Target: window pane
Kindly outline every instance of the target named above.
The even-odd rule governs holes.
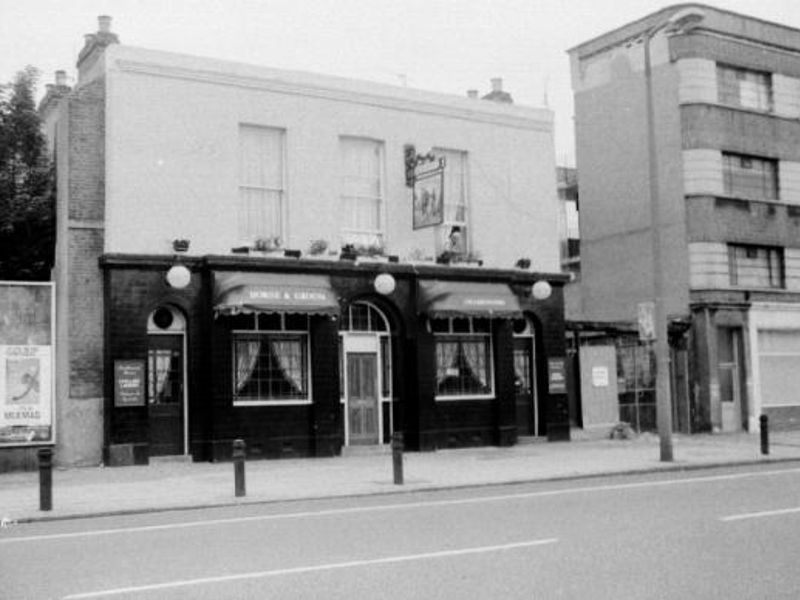
[[[777,165],[776,161],[734,154],[724,153],[723,158],[723,170],[724,190],[726,195],[757,199],[777,199]]]
[[[763,111],[769,111],[772,107],[772,87],[771,74],[767,73],[718,65],[717,70],[718,96],[720,103],[745,108]]]
[[[282,229],[283,176],[283,153],[284,135],[283,130],[249,126],[241,126],[239,132],[239,187],[238,230],[239,238],[243,240],[253,240],[260,237],[280,237]]]
[[[307,341],[305,336],[234,334],[233,364],[234,398],[241,400],[285,400],[308,399],[308,368]]]
[[[382,388],[381,392],[383,397],[390,397],[392,388],[391,354],[389,341],[390,341],[388,337],[382,337],[380,340],[381,362],[382,366]]]
[[[437,396],[465,396],[486,395],[492,393],[490,345],[488,336],[471,336],[467,337],[447,336],[437,336],[436,345]]]
[[[343,138],[340,144],[342,163],[341,222],[343,242],[366,246],[382,245],[381,206],[382,197],[381,170],[381,143],[371,140]]]
[[[782,249],[751,246],[729,245],[729,259],[730,281],[732,286],[752,288],[784,288],[784,274],[783,253]]]

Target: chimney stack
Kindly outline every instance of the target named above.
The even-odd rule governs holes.
[[[99,27],[98,31],[101,33],[108,34],[111,30],[111,20],[112,20],[111,16],[103,15],[98,16],[98,27]]]
[[[471,99],[477,99],[478,97],[478,90],[474,89],[471,89],[467,90],[467,97]]]
[[[56,70],[55,73],[55,82],[56,86],[67,86],[67,78],[66,71],[62,70]]]
[[[484,96],[483,99],[503,103],[512,104],[513,100],[511,96],[508,92],[503,91],[503,80],[499,77],[491,78],[492,91]]]

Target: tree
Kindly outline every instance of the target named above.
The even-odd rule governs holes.
[[[53,263],[55,232],[55,199],[54,170],[49,160],[40,117],[36,109],[34,97],[38,71],[30,66],[18,73],[12,83],[0,86],[0,280],[48,280]]]

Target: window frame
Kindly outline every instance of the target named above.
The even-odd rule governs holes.
[[[775,159],[732,152],[722,151],[721,155],[722,163],[722,174],[723,194],[728,197],[759,201],[772,202],[780,202],[780,184],[779,161]],[[764,193],[758,197],[741,190],[741,185],[737,184],[737,172],[746,169],[752,169],[760,165],[761,169],[761,186]],[[750,163],[749,167],[740,166],[737,171],[732,162],[735,158],[741,166],[746,161]],[[767,173],[764,167],[770,165],[771,173]],[[768,195],[771,190],[772,196]]]
[[[483,350],[486,356],[487,382],[490,389],[488,393],[438,394],[438,381],[434,382],[435,389],[434,400],[445,402],[472,400],[492,400],[496,399],[495,362],[493,338],[493,327],[491,319],[466,317],[451,317],[429,320],[429,327],[434,339],[434,371],[437,380],[439,371],[438,356],[438,347],[440,342],[448,342],[455,341],[460,344],[468,340],[480,340],[484,342]],[[478,321],[488,320],[488,331],[480,331],[475,322],[477,318]],[[434,325],[431,321],[447,322],[447,331],[434,331],[442,325]],[[462,329],[464,320],[469,323],[468,330],[460,331],[455,331],[454,321],[458,321],[457,325]]]
[[[254,329],[232,329],[231,334],[231,395],[233,407],[264,406],[292,406],[309,405],[313,403],[310,330],[286,329],[286,314],[280,314],[281,329],[258,329],[258,313],[254,313]],[[285,340],[296,339],[301,342],[301,354],[304,359],[304,367],[305,398],[271,398],[267,397],[247,398],[239,398],[236,389],[237,385],[236,370],[236,343],[244,338],[262,338],[262,344],[276,338],[280,338]],[[262,345],[258,360],[262,360],[263,350]],[[310,317],[305,317],[308,325]]]
[[[444,249],[446,247],[452,253],[468,255],[471,247],[470,209],[469,170],[469,153],[465,150],[443,147],[433,147],[432,151],[434,155],[445,159],[445,171],[443,185],[444,194],[443,221],[437,228]],[[461,197],[459,202],[448,201],[452,196],[452,191],[448,183],[448,168],[452,168],[457,162],[459,166]],[[459,227],[461,232],[462,248],[454,250],[448,246],[448,236],[454,227]],[[451,216],[457,214],[459,207],[463,212],[463,220]]]
[[[376,138],[347,135],[339,135],[339,154],[341,178],[339,196],[339,207],[341,214],[346,216],[340,217],[338,232],[342,245],[351,244],[357,247],[361,246],[368,247],[376,246],[382,249],[386,247],[387,228],[386,179],[385,157],[386,155],[385,142]],[[348,193],[346,181],[348,172],[344,149],[348,143],[370,143],[377,151],[377,171],[378,183],[377,188],[378,196]],[[378,228],[374,230],[365,230],[350,226],[354,215],[346,214],[345,207],[346,200],[354,200],[358,202],[369,200],[374,202],[377,213],[376,219]],[[358,241],[360,237],[370,241]]]
[[[286,187],[287,169],[287,132],[285,128],[249,123],[238,123],[238,142],[239,146],[237,184],[237,239],[243,242],[253,242],[257,239],[278,237],[280,241],[285,239],[287,219],[287,191]],[[244,166],[244,150],[243,145],[244,131],[261,131],[278,137],[280,159],[279,182],[280,186],[276,187],[269,185],[256,185],[251,182],[246,182],[243,172]],[[245,215],[243,195],[248,191],[256,191],[264,194],[265,212],[269,214],[269,199],[273,194],[277,194],[278,214],[278,224],[271,223],[267,220],[259,225],[259,220],[249,212]],[[247,223],[256,223],[257,227],[242,227],[243,220]],[[267,156],[260,156],[258,160],[267,161]]]
[[[773,80],[771,72],[722,63],[716,63],[717,100],[721,105],[735,108],[763,113],[774,113],[774,91]],[[755,96],[760,99],[763,95],[764,102],[759,101],[757,106],[748,106],[742,102],[742,86],[741,81],[748,81],[755,85],[758,92]],[[737,82],[735,87],[724,87],[725,82],[732,79]]]
[[[781,290],[786,289],[785,256],[783,247],[730,243],[727,244],[728,254],[729,284],[731,288],[744,289],[775,290]],[[741,278],[740,267],[737,251],[746,253],[766,251],[766,277],[769,283],[767,286],[749,286],[738,283]]]

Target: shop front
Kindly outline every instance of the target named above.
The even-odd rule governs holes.
[[[564,355],[561,279],[551,276],[552,295],[537,299],[531,291],[534,283],[545,278],[526,271],[344,261],[204,257],[183,261],[191,276],[182,288],[172,287],[163,274],[171,267],[169,258],[108,255],[102,259],[106,289],[106,367],[105,444],[107,464],[142,464],[157,456],[182,455],[198,460],[227,460],[235,439],[245,440],[249,458],[335,456],[345,448],[389,445],[394,431],[402,431],[408,449],[419,450],[482,445],[512,445],[522,436],[547,435],[549,439],[568,439],[567,395],[552,385],[551,360]]]

